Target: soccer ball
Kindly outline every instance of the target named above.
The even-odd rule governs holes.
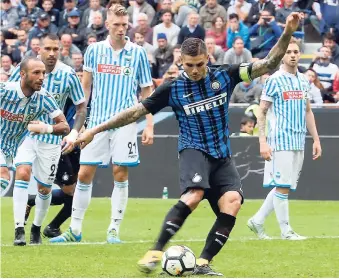
[[[170,246],[165,252],[162,257],[162,269],[168,274],[172,276],[181,276],[190,275],[193,273],[196,263],[196,259],[194,254],[192,250],[185,246],[179,245],[175,246]]]

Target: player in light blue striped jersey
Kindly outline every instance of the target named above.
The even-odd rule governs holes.
[[[322,151],[313,113],[311,109],[308,93],[310,89],[310,85],[303,74],[299,73],[297,69],[300,56],[300,48],[298,44],[295,40],[291,40],[283,60],[283,64],[278,71],[268,78],[265,84],[260,103],[260,110],[258,118],[260,149],[261,156],[266,160],[265,166],[263,187],[273,187],[259,210],[248,222],[248,227],[262,239],[270,239],[265,233],[263,225],[267,216],[274,210],[281,230],[281,235],[282,239],[294,240],[302,240],[306,238],[294,232],[290,225],[289,220],[288,195],[290,191],[295,191],[303,165],[306,128],[313,138],[313,159],[316,160],[321,156]],[[266,116],[268,120],[268,132],[267,141],[265,134]]]
[[[61,135],[30,135],[25,138],[22,144],[19,148],[14,161],[16,169],[15,184],[18,181],[24,181],[28,183],[30,181],[32,172],[38,185],[39,193],[36,198],[36,208],[34,220],[31,229],[30,244],[41,244],[41,239],[40,232],[42,223],[47,213],[51,200],[51,187],[55,177],[61,152],[68,153],[73,149],[73,144],[77,137],[79,131],[83,125],[86,117],[86,113],[85,96],[79,79],[73,69],[58,60],[59,52],[59,38],[53,34],[48,34],[41,39],[40,44],[40,55],[42,60],[46,67],[46,74],[44,80],[43,86],[55,99],[60,109],[63,110],[68,96],[76,106],[76,116],[74,125],[71,132],[62,140]],[[28,197],[28,190],[15,187],[13,192],[15,219],[15,228],[24,226],[26,206]],[[42,115],[39,120],[46,123],[53,124],[53,119],[46,115]],[[11,80],[20,80],[18,67],[9,79]]]
[[[120,5],[112,5],[107,13],[106,26],[110,32],[106,40],[90,45],[85,53],[84,62],[83,84],[85,93],[88,99],[93,84],[90,114],[88,128],[91,128],[104,122],[121,111],[133,106],[137,103],[137,86],[141,86],[141,96],[146,99],[151,93],[152,81],[149,64],[145,50],[141,47],[131,42],[126,35],[128,24],[128,17],[126,9]],[[74,193],[72,217],[70,229],[60,236],[49,240],[53,242],[81,241],[82,222],[91,198],[92,182],[98,165],[108,165],[111,161],[113,165],[114,185],[111,200],[111,221],[107,233],[107,243],[119,243],[119,228],[126,209],[128,197],[128,167],[139,165],[139,157],[137,143],[137,127],[135,122],[127,126],[98,134],[91,143],[81,151],[80,164],[80,170],[78,176],[78,182]],[[142,144],[153,144],[153,123],[151,115],[147,115],[147,125],[142,136]]]
[[[45,65],[40,59],[29,57],[24,60],[20,65],[20,80],[16,82],[9,82],[6,84],[2,84],[0,93],[1,99],[1,142],[0,165],[1,187],[4,188],[9,184],[9,169],[12,164],[12,160],[16,155],[19,144],[26,135],[27,129],[34,134],[48,134],[61,135],[69,133],[69,127],[64,116],[55,100],[42,86],[46,69]],[[29,180],[23,179],[16,179],[14,187],[14,192],[23,199],[26,198],[24,201],[24,211],[28,196],[28,189]],[[14,245],[26,245],[23,224],[18,224],[18,212],[14,210],[15,228],[15,238]],[[47,114],[53,121],[53,123],[34,121],[42,119]],[[21,199],[13,198],[14,208]],[[21,193],[27,193],[25,197]]]

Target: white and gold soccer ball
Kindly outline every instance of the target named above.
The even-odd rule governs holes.
[[[194,254],[192,250],[185,246],[181,245],[175,245],[177,246],[172,246],[168,248],[165,252],[162,257],[162,269],[168,274],[172,276],[185,276],[190,275],[193,273],[196,263],[196,259]]]

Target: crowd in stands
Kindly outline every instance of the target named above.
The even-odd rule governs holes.
[[[301,22],[299,31],[294,34],[298,38],[304,38],[304,25],[310,25],[322,38],[322,45],[309,67],[300,67],[300,71],[306,74],[312,86],[311,97],[314,103],[328,102],[333,103],[339,100],[339,0],[298,1],[290,0],[146,0],[66,0],[62,1],[48,0],[1,0],[1,30],[0,37],[1,57],[0,80],[6,81],[16,65],[25,57],[39,55],[39,39],[47,33],[59,34],[60,40],[60,61],[73,67],[81,78],[83,69],[83,57],[89,44],[107,39],[108,31],[105,26],[106,12],[111,5],[118,2],[126,6],[129,18],[129,28],[127,34],[131,41],[145,48],[150,64],[155,88],[165,80],[170,80],[178,76],[183,70],[180,60],[180,46],[186,38],[196,37],[205,41],[208,49],[210,66],[247,62],[251,62],[265,57],[282,34],[286,19],[291,12],[298,11],[304,13],[305,19]],[[235,88],[232,101],[238,103],[250,103],[259,99],[265,77],[249,83],[242,82]]]

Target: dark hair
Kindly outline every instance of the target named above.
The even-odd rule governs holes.
[[[235,13],[233,13],[229,15],[229,20],[236,18],[239,22],[239,16]]]
[[[249,122],[253,122],[254,124],[255,120],[252,118],[247,116],[243,116],[245,117],[242,117],[241,121],[241,125],[245,125]]]
[[[143,28],[139,27],[138,26],[135,32],[134,36],[134,38],[137,33],[140,34],[145,37],[145,32]]]
[[[203,54],[207,55],[207,50],[205,42],[200,39],[196,38],[189,38],[185,40],[181,46],[182,55],[197,56]]]
[[[46,33],[48,34],[43,35],[40,40],[42,41],[47,38],[54,41],[59,41],[59,37],[55,34],[51,33]]]
[[[75,70],[75,72],[83,72],[83,66],[81,66],[81,67]]]
[[[173,51],[175,49],[181,49],[182,44],[181,46],[181,44],[177,44],[173,47]]]
[[[244,44],[244,41],[242,37],[238,36],[236,36],[233,41],[232,45],[234,45],[237,40],[241,40]]]
[[[37,61],[42,62],[41,59],[40,59],[36,57],[28,57],[24,58],[20,64],[20,71],[25,71],[26,73],[28,69],[28,65],[30,61]]]
[[[170,13],[173,18],[173,16],[172,11],[168,9],[163,9],[165,10],[161,10],[161,18],[164,14],[169,13]]]
[[[87,35],[86,39],[88,40],[89,38],[93,38],[97,39],[97,37],[95,33],[91,33]]]
[[[323,43],[325,39],[330,40],[336,41],[336,38],[334,34],[330,32],[328,32],[324,34],[323,39]]]

